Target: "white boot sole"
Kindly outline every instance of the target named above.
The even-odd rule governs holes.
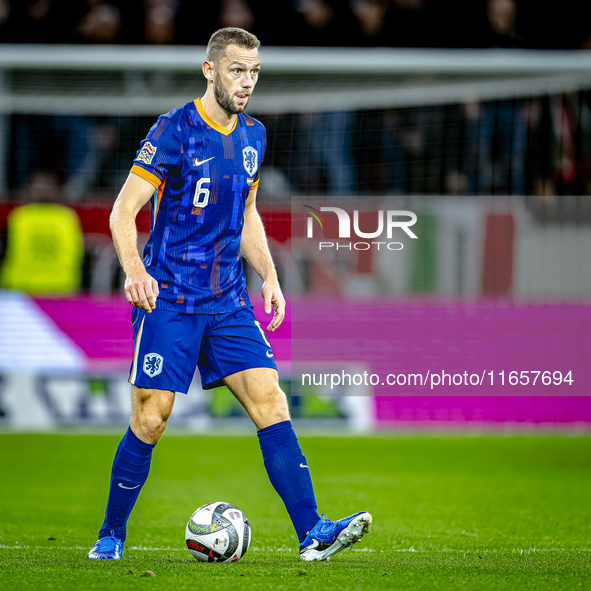
[[[340,551],[351,546],[361,540],[364,535],[370,532],[372,521],[372,517],[369,513],[365,512],[355,518],[338,536],[334,543],[327,549],[320,551],[312,549],[308,550],[305,554],[301,555],[301,559],[305,561],[328,561],[334,555]]]

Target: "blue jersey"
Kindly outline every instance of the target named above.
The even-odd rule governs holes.
[[[144,264],[148,273],[158,281],[160,293],[156,304],[157,308],[192,314],[216,314],[228,312],[250,304],[245,288],[245,279],[240,253],[240,243],[244,219],[245,202],[250,190],[257,187],[259,170],[266,147],[266,132],[261,123],[245,114],[238,114],[232,131],[225,129],[209,118],[198,99],[161,116],[142,143],[131,170],[155,186],[156,190],[152,200],[152,224],[150,236],[144,251]]]

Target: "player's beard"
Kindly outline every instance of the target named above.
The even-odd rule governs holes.
[[[247,94],[247,101],[237,106],[235,104],[232,97],[218,77],[216,77],[214,81],[214,96],[218,104],[227,112],[231,114],[237,114],[244,111],[251,97]]]

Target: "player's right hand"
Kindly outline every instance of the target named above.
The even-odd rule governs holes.
[[[127,277],[125,283],[125,292],[128,302],[134,306],[149,313],[156,307],[156,300],[159,294],[158,282],[144,270],[136,275]]]

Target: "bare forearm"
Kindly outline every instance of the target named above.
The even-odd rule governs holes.
[[[144,269],[143,264],[138,251],[137,242],[137,230],[134,212],[117,201],[110,216],[110,227],[114,243],[119,259],[124,271],[127,276],[133,275],[134,273]]]
[[[241,250],[244,255],[260,277],[266,282],[271,281],[278,282],[277,274],[268,245],[265,231],[260,217],[254,206],[252,210],[245,212],[245,220],[241,242]]]
[[[126,276],[125,287],[125,293],[129,303],[149,313],[155,308],[159,290],[157,281],[147,273],[139,254],[137,244],[136,216],[143,206],[147,203],[154,191],[152,184],[131,172],[114,205],[110,220],[110,226],[113,239],[118,256]]]

